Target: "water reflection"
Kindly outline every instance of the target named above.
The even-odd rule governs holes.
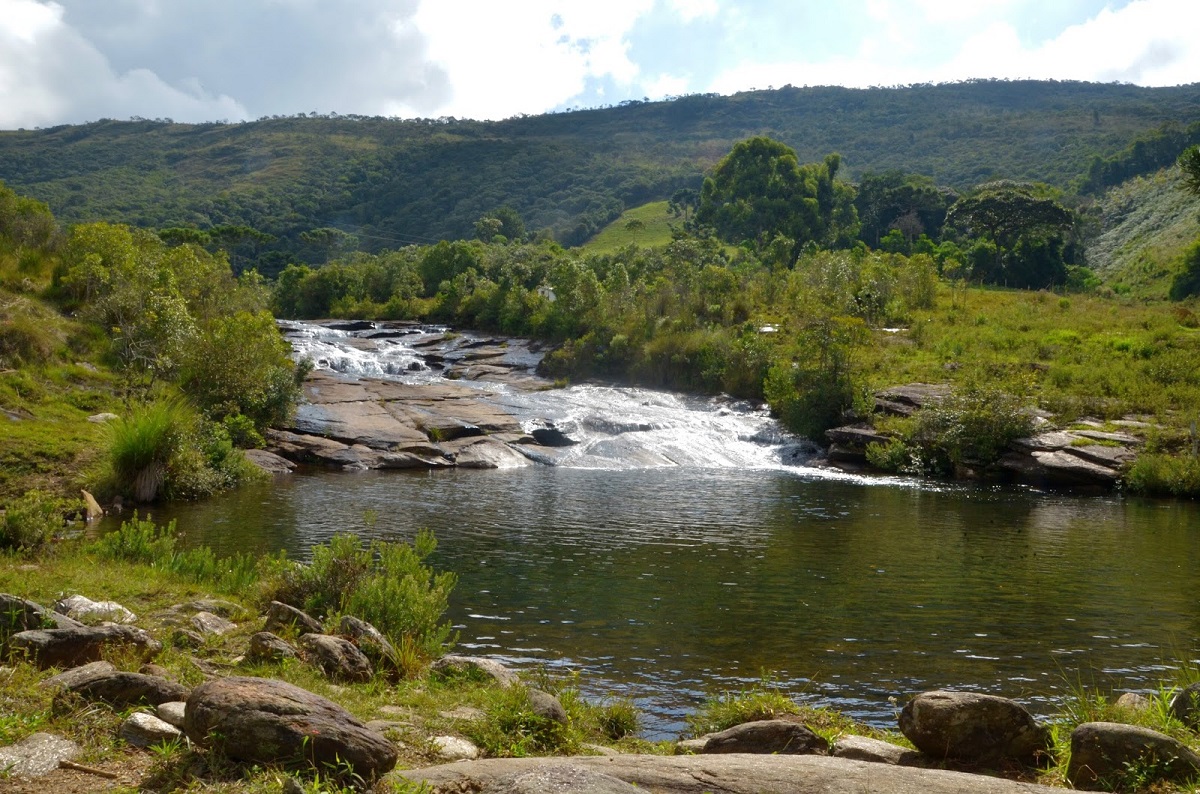
[[[466,649],[523,664],[568,665],[582,670],[591,694],[629,693],[650,711],[652,736],[680,730],[680,716],[706,693],[740,685],[769,670],[787,690],[883,725],[895,720],[888,698],[940,686],[967,686],[1039,702],[1053,698],[1074,678],[1141,690],[1153,686],[1175,653],[1192,648],[1198,632],[1196,505],[1058,496],[1003,489],[897,487],[805,478],[788,472],[684,469],[605,471],[539,468],[488,472],[297,474],[289,481],[172,511],[190,542],[209,544],[223,553],[285,549],[297,557],[339,530],[407,540],[421,527],[434,528],[440,542],[436,563],[460,574],[451,612]]]

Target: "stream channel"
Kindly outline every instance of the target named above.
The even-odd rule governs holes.
[[[433,529],[440,543],[433,563],[459,575],[449,614],[459,633],[457,652],[492,656],[517,668],[578,672],[584,695],[631,697],[644,712],[644,737],[673,738],[705,696],[746,687],[764,677],[802,702],[833,707],[878,726],[895,727],[895,708],[916,692],[946,686],[1013,696],[1043,715],[1078,684],[1107,691],[1151,691],[1195,654],[1200,627],[1200,509],[1196,504],[853,476],[807,464],[807,445],[786,436],[764,412],[749,405],[636,389],[588,385],[534,392],[487,382],[498,402],[524,422],[550,420],[581,442],[546,465],[490,470],[335,471],[308,469],[201,503],[159,509],[155,520],[176,519],[189,544],[207,544],[222,554],[283,549],[301,559],[337,531],[354,531],[373,538],[410,539],[420,527]],[[350,332],[290,323],[289,338],[300,354],[344,375],[428,382],[441,377],[412,346],[440,329],[365,346]]]

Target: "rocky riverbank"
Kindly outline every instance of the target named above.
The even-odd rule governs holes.
[[[48,607],[14,595],[0,594],[0,637],[8,665],[0,674],[32,682],[59,710],[108,710],[116,727],[109,756],[96,758],[95,738],[34,731],[0,749],[11,792],[105,790],[113,779],[140,790],[172,790],[162,769],[150,769],[146,748],[159,747],[158,757],[175,759],[177,781],[203,790],[233,769],[256,766],[280,770],[284,792],[305,790],[289,775],[312,776],[393,792],[405,782],[425,784],[435,792],[649,792],[692,794],[705,791],[805,793],[823,791],[890,792],[1023,792],[1055,790],[1034,781],[1091,790],[1154,789],[1200,776],[1200,757],[1181,739],[1138,725],[1154,710],[1145,698],[1127,695],[1110,711],[1128,722],[1091,721],[1074,725],[1066,744],[1054,742],[1051,729],[1013,700],[979,693],[938,691],[917,694],[902,707],[896,725],[905,745],[828,728],[828,722],[803,711],[736,723],[723,731],[631,752],[595,744],[584,746],[588,754],[494,759],[473,738],[504,727],[479,728],[497,715],[461,702],[435,720],[389,703],[391,687],[400,685],[397,650],[370,625],[352,616],[341,616],[334,631],[295,607],[275,601],[260,615],[232,602],[209,598],[180,603],[141,617],[119,603],[73,595]],[[419,686],[464,695],[479,689],[501,692],[523,717],[507,730],[554,733],[571,729],[574,717],[555,695],[533,687],[493,660],[449,655],[432,664]],[[1200,725],[1198,686],[1177,692],[1168,707],[1178,729]],[[311,669],[314,683],[324,681],[325,696],[284,680]],[[338,701],[375,711],[373,719],[361,719]],[[167,648],[177,649],[171,670],[156,663]],[[36,721],[38,716],[8,710],[10,719]],[[423,767],[419,761],[439,758],[453,763]],[[414,768],[393,772],[399,760]]]

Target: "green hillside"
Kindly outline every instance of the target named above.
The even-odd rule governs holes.
[[[840,151],[847,179],[897,168],[960,190],[995,177],[1040,180],[1066,188],[1083,180],[1098,155],[1107,159],[1165,124],[1189,125],[1200,119],[1200,85],[1164,88],[1060,82],[984,81],[890,89],[786,88],[728,96],[696,95],[668,101],[486,122],[447,119],[403,121],[355,116],[267,118],[251,123],[188,125],[146,120],[0,132],[0,181],[47,203],[61,221],[110,220],[157,228],[176,226],[217,229],[237,266],[253,262],[269,275],[290,261],[321,262],[347,248],[374,250],[471,235],[475,220],[503,204],[518,210],[531,230],[545,230],[567,245],[581,244],[628,208],[665,199],[681,187],[698,187],[702,173],[741,139],[763,133],[792,146],[803,163]]]

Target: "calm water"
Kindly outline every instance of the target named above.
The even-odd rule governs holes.
[[[206,503],[160,512],[155,519],[177,518],[190,543],[204,543],[221,551],[286,549],[298,558],[339,530],[392,539],[410,539],[420,527],[434,529],[440,541],[435,563],[460,575],[451,610],[464,652],[492,655],[520,666],[546,665],[579,670],[587,694],[632,696],[649,714],[647,734],[657,738],[680,731],[683,716],[708,694],[742,686],[768,671],[785,690],[879,724],[895,724],[890,698],[944,686],[968,687],[1018,698],[1045,712],[1072,680],[1117,689],[1151,689],[1180,658],[1191,658],[1200,632],[1200,510],[1193,504],[822,478],[805,469],[661,468],[614,470],[539,467],[489,472],[302,473]]]

